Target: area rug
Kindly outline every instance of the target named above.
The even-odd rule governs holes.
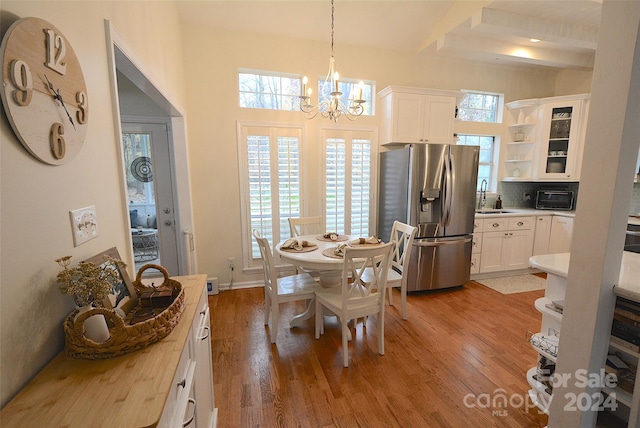
[[[523,274],[525,275],[510,276],[493,278],[481,279],[475,280],[479,283],[503,294],[511,294],[545,289],[546,280],[537,276],[529,274]]]

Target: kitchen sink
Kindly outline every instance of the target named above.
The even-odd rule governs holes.
[[[482,209],[480,210],[479,210],[474,211],[478,214],[501,214],[511,213],[515,212],[510,210],[494,209]]]

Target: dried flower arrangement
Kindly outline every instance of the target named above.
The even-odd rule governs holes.
[[[99,265],[89,262],[81,262],[75,267],[69,268],[71,256],[65,256],[55,260],[64,269],[57,274],[57,280],[59,289],[61,293],[72,296],[77,306],[85,306],[91,304],[98,306],[102,306],[102,302],[112,290],[114,284],[118,281],[119,277],[118,269],[126,269],[126,264],[121,260],[115,259],[105,255],[105,262]]]

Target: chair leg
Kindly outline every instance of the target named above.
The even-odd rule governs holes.
[[[407,320],[408,315],[407,312],[407,295],[406,284],[404,284],[406,285],[401,287],[401,300],[402,316],[403,320]]]
[[[388,293],[389,305],[392,306],[393,306],[393,287],[388,287]]]
[[[265,286],[265,308],[264,325],[268,325],[271,309],[271,300]]]
[[[384,350],[384,315],[385,311],[383,306],[381,310],[378,314],[378,320],[377,318],[378,328],[378,339],[379,353],[380,355],[384,355],[385,351]]]
[[[272,323],[270,331],[270,336],[271,342],[272,344],[276,343],[277,336],[279,324],[279,305],[273,305],[272,310],[272,314],[271,319],[272,317]]]
[[[348,358],[349,360],[348,338],[349,337],[348,324],[347,320],[341,320],[342,328],[342,335],[343,357],[343,365],[345,368],[349,366]]]

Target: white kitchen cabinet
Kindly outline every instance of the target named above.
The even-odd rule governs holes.
[[[554,215],[551,222],[551,227],[548,252],[549,254],[562,253],[566,253],[570,251],[573,229],[574,218],[570,217]]]
[[[549,253],[549,244],[551,229],[552,216],[537,216],[535,224],[534,240],[533,249],[533,255],[545,254]]]
[[[539,114],[540,120],[540,134],[538,156],[538,169],[536,178],[543,180],[568,181],[579,181],[582,159],[589,95],[582,95],[578,96],[556,97],[540,100]]]
[[[379,92],[380,101],[379,106],[381,120],[380,127],[380,144],[401,143],[440,143],[449,144],[454,143],[454,128],[456,107],[458,100],[464,96],[462,92],[390,86]]]
[[[494,272],[508,270],[525,269],[529,267],[528,261],[532,254],[534,234],[534,216],[525,217],[515,217],[491,219],[485,219],[482,237],[482,249],[480,261],[480,273]]]

